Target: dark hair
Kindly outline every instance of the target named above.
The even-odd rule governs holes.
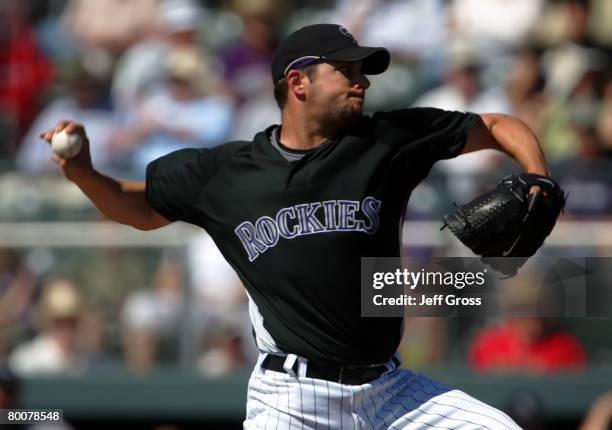
[[[282,110],[285,104],[287,99],[288,87],[287,83],[286,78],[282,78],[274,84],[274,97],[279,108]]]
[[[274,84],[274,97],[279,108],[282,110],[287,100],[288,92],[288,86],[287,81],[285,77],[284,77],[278,81]],[[306,74],[311,82],[313,82],[316,75],[316,65],[320,63],[316,63],[307,66],[302,69]]]

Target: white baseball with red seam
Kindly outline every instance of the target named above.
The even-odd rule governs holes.
[[[61,157],[66,158],[72,158],[78,154],[82,147],[82,140],[78,134],[68,134],[65,129],[59,132],[54,134],[51,141],[51,145],[54,152]]]

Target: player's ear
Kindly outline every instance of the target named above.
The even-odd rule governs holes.
[[[290,70],[287,74],[286,78],[288,87],[288,93],[294,94],[298,99],[302,100],[306,92],[305,83],[307,79],[306,75],[299,70]]]

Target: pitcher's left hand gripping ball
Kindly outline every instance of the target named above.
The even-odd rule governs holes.
[[[494,189],[461,206],[452,214],[443,216],[443,228],[448,227],[458,239],[476,254],[481,256],[483,261],[499,272],[513,277],[526,260],[538,250],[552,230],[560,213],[564,208],[566,198],[564,192],[556,182],[546,176],[524,173],[519,175],[515,174],[503,178]],[[538,191],[530,192],[533,186],[539,187]],[[492,257],[520,257],[518,258],[490,258]]]

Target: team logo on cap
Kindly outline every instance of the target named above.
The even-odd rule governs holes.
[[[352,34],[343,26],[339,26],[338,28],[341,33],[346,36],[352,39],[353,43],[357,44],[356,40]]]

